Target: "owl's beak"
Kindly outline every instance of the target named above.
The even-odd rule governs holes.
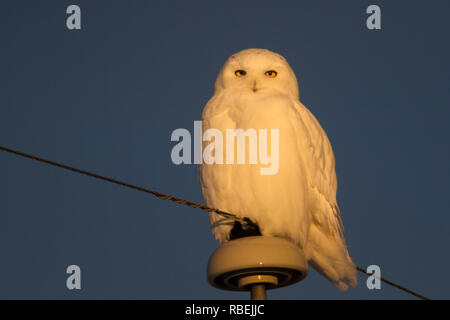
[[[252,91],[255,92],[258,90],[256,86],[256,80],[254,80]]]

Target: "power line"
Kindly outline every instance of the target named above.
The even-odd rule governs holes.
[[[249,224],[249,227],[253,227],[251,222],[245,218],[240,218],[230,213],[217,209],[208,207],[202,204],[197,203],[170,195],[160,193],[156,191],[145,188],[104,176],[87,171],[79,169],[73,167],[49,160],[43,158],[0,146],[0,150],[4,151],[41,162],[79,173],[85,175],[106,181],[133,189],[151,194],[161,199],[165,200],[169,200],[179,204],[184,204],[190,207],[195,208],[199,208],[204,210],[208,212],[213,212],[218,214],[228,219],[234,220],[244,224]]]
[[[379,277],[373,273],[370,273],[366,271],[366,270],[362,268],[357,266],[356,269],[361,272],[367,275],[372,276],[373,276],[390,285],[404,291],[417,297],[424,300],[430,300],[430,299],[424,296],[413,291],[402,286],[392,282],[382,277]]]
[[[54,166],[75,172],[112,183],[136,190],[151,194],[160,199],[172,201],[179,204],[184,204],[193,208],[199,208],[209,212],[214,212],[228,219],[234,220],[246,225],[250,228],[258,229],[257,225],[247,218],[240,218],[233,214],[217,209],[208,207],[202,204],[196,203],[189,200],[178,198],[174,196],[165,194],[152,190],[131,184],[111,178],[107,177],[84,170],[79,169],[63,164],[36,156],[1,146],[0,145],[0,150],[20,156],[41,162]],[[379,277],[381,281],[415,296],[428,301],[430,299],[402,286],[394,283],[384,278]],[[367,275],[377,277],[376,275],[369,273],[364,269],[360,267],[356,267],[357,270]]]

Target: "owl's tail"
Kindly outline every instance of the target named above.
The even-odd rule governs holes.
[[[340,235],[331,234],[327,234],[319,228],[313,224],[312,224],[310,229],[306,253],[309,260],[309,264],[318,272],[332,282],[334,286],[341,290],[347,290],[350,286],[355,287],[357,284],[357,271],[356,267],[348,253],[344,238]]]

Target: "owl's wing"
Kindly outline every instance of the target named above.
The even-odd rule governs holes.
[[[339,210],[336,199],[337,186],[337,182],[335,170],[335,161],[334,154],[329,139],[320,124],[314,116],[304,105],[299,102],[296,106],[304,125],[306,129],[306,139],[302,139],[302,143],[307,144],[301,147],[303,151],[301,156],[305,164],[308,177],[308,181],[312,196],[310,205],[312,206],[312,222],[321,227],[323,231],[336,236],[343,237],[343,226]]]
[[[355,265],[349,255],[343,234],[344,230],[336,200],[337,182],[335,171],[335,161],[331,145],[326,134],[317,120],[305,106],[298,102],[297,108],[307,132],[307,139],[301,139],[302,143],[307,143],[302,147],[303,152],[301,156],[307,168],[309,188],[309,208],[311,216],[311,225],[309,229],[308,241],[306,253],[312,267],[331,281],[339,290],[345,290],[350,286],[357,286],[357,273]]]

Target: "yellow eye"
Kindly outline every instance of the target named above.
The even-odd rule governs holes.
[[[241,77],[246,75],[246,71],[242,70],[237,70],[236,69],[235,74],[237,77]]]
[[[277,76],[277,72],[273,70],[268,70],[270,71],[265,72],[265,75],[269,77],[273,78]]]

